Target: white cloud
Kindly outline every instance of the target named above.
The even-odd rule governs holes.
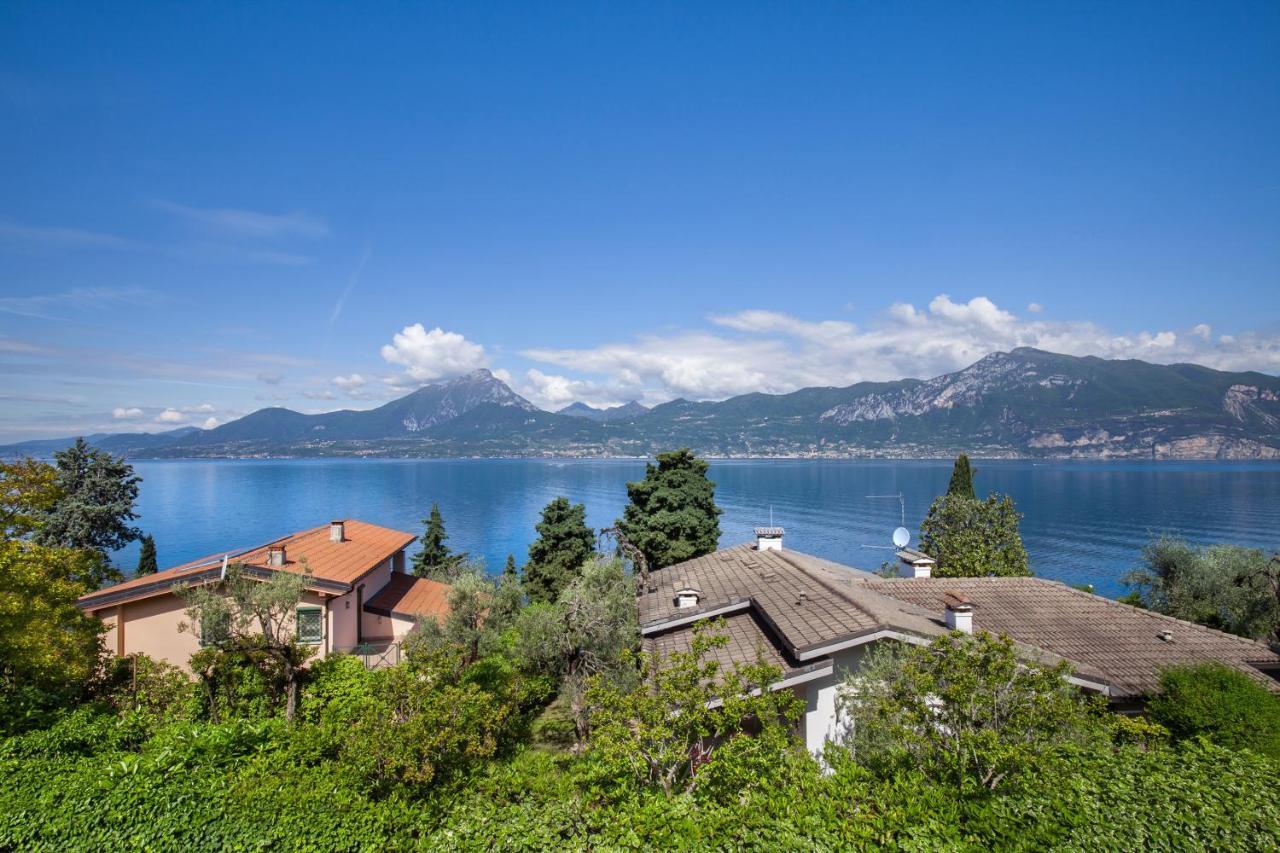
[[[145,415],[142,409],[135,407],[117,407],[112,410],[112,418],[118,420],[132,420],[141,418]]]
[[[315,400],[334,400],[336,397],[333,392],[327,389],[320,390],[304,391],[303,396],[308,399]]]
[[[303,211],[298,211],[281,214],[273,214],[241,209],[223,208],[204,208],[161,201],[155,203],[156,207],[200,226],[238,236],[252,238],[270,238],[293,237],[317,238],[329,235],[329,230],[326,220]]]
[[[215,412],[216,410],[212,404],[205,403],[194,406],[182,407],[181,410],[183,413],[196,414],[207,414]]]
[[[209,417],[204,421],[202,425],[204,429],[211,429],[219,425],[219,420],[215,417]]]
[[[158,415],[155,420],[160,423],[173,424],[186,422],[188,416],[174,408],[167,408]]]
[[[517,391],[536,405],[551,411],[557,410],[573,402],[583,402],[598,408],[605,408],[618,405],[625,401],[617,399],[612,389],[588,381],[571,379],[560,375],[550,375],[536,369],[529,369],[525,375],[525,381]]]
[[[1036,302],[1030,302],[1027,306],[1027,312],[1034,313],[1038,314],[1043,312],[1043,307],[1040,303]]]
[[[488,358],[483,347],[454,332],[447,332],[438,327],[428,330],[419,322],[406,327],[394,336],[393,342],[381,347],[381,355],[387,362],[404,366],[406,377],[419,383],[451,378],[487,366]]]
[[[721,331],[680,331],[582,349],[529,349],[522,353],[528,360],[561,368],[554,374],[532,369],[527,375],[526,395],[543,405],[564,404],[570,400],[638,398],[649,404],[677,396],[715,400],[752,391],[779,393],[810,386],[836,386],[909,377],[931,377],[967,366],[987,354],[1026,346],[1073,355],[1095,355],[1108,358],[1138,358],[1161,363],[1194,362],[1220,369],[1280,372],[1280,334],[1249,332],[1214,339],[1205,323],[1186,330],[1161,330],[1118,333],[1091,322],[1021,319],[983,296],[959,302],[944,294],[933,298],[924,309],[904,302],[891,305],[865,327],[843,320],[810,321],[777,311],[751,310],[709,318]]]
[[[348,391],[360,388],[367,384],[368,380],[359,373],[353,373],[348,376],[336,376],[331,380],[332,384],[345,391]]]

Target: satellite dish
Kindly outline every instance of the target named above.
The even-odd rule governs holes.
[[[899,526],[893,533],[892,540],[895,546],[899,548],[903,548],[907,546],[910,541],[910,533],[907,528]]]

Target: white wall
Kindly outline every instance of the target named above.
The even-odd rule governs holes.
[[[837,694],[839,686],[851,672],[857,671],[866,652],[872,644],[866,644],[845,650],[834,655],[834,663],[832,675],[807,683],[805,692],[806,710],[802,723],[805,742],[809,751],[816,756],[820,756],[827,741],[841,742],[847,728],[837,713]]]

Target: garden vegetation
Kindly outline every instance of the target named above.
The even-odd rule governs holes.
[[[0,552],[0,646],[4,663],[0,749],[0,850],[295,850],[748,848],[759,849],[1276,849],[1280,843],[1273,793],[1280,789],[1275,696],[1204,669],[1170,672],[1151,719],[1118,717],[1062,681],[1065,668],[1021,663],[1005,637],[950,635],[924,647],[884,646],[840,690],[847,736],[815,758],[794,734],[805,707],[793,692],[763,689],[781,674],[763,661],[726,666],[716,656],[726,640],[716,622],[700,629],[690,650],[660,660],[642,653],[635,628],[634,577],[615,555],[590,553],[555,592],[532,602],[515,571],[494,580],[459,564],[447,620],[415,630],[398,665],[370,671],[355,657],[340,655],[308,663],[283,630],[255,639],[235,613],[195,592],[188,601],[212,641],[192,661],[193,676],[143,655],[114,661],[103,653],[95,625],[75,612],[74,597],[84,590],[82,552],[10,537]],[[702,549],[703,523],[690,528],[697,541],[680,544],[674,526],[650,526],[633,512],[630,529],[656,554]],[[294,592],[260,583],[229,598],[270,613]],[[1254,709],[1242,729],[1271,728],[1271,738],[1243,737],[1240,721],[1214,715],[1220,696],[1240,697]],[[55,650],[19,641],[25,631],[39,631]],[[10,606],[17,600],[33,605],[28,616]]]

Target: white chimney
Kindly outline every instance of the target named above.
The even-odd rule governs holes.
[[[331,521],[329,532],[329,540],[332,542],[343,542],[345,539],[345,526],[342,520]]]
[[[268,560],[268,565],[274,567],[283,567],[287,561],[286,548],[284,544],[269,547]]]
[[[933,570],[936,566],[936,560],[921,552],[908,549],[904,549],[897,552],[900,562],[900,576],[908,578],[930,578]]]
[[[973,618],[974,606],[967,597],[960,593],[952,591],[944,595],[945,621],[949,630],[958,631],[968,634],[973,634]]]
[[[677,590],[675,596],[675,604],[678,609],[692,609],[698,606],[701,597],[701,593],[697,588],[686,586]]]
[[[756,527],[754,531],[756,538],[756,551],[779,551],[783,550],[782,540],[784,533],[783,527]]]

